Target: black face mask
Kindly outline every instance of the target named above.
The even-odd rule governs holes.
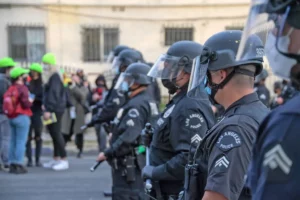
[[[163,79],[162,82],[163,86],[168,89],[169,94],[173,95],[178,89],[178,88],[175,84],[176,79],[174,79],[171,81],[167,79]]]

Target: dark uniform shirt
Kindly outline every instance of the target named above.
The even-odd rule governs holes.
[[[105,155],[109,157],[121,157],[126,155],[132,152],[133,148],[139,146],[137,141],[146,123],[150,121],[154,117],[158,115],[158,109],[154,100],[148,95],[146,91],[144,91],[135,96],[131,99],[121,108],[119,110],[113,122],[114,126],[112,133],[113,133],[111,141],[111,147],[105,151]]]
[[[222,195],[231,200],[237,200],[239,197],[244,185],[244,177],[246,174],[251,155],[251,151],[256,137],[256,134],[260,124],[269,111],[259,100],[256,93],[252,93],[243,97],[234,103],[225,111],[223,119],[218,122],[212,129],[210,129],[198,148],[196,156],[198,158],[197,163],[207,169],[207,180],[205,190],[213,191]]]
[[[299,188],[300,182],[300,175],[299,171],[300,167],[300,150],[299,146],[300,136],[299,132],[300,128],[300,97],[299,94],[284,105],[272,111],[263,122],[259,130],[257,140],[253,152],[253,158],[250,167],[250,171],[248,174],[248,181],[252,194],[252,200],[280,200],[284,199],[295,200],[300,200],[300,192]]]
[[[183,187],[184,173],[184,168],[187,163],[189,149],[191,143],[201,141],[204,136],[206,131],[215,123],[214,115],[210,106],[209,100],[205,101],[200,101],[187,97],[186,90],[183,90],[175,95],[171,101],[168,104],[155,125],[153,137],[150,148],[150,163],[152,166],[156,166],[153,171],[153,180],[158,180],[161,188],[161,192],[166,195],[174,195],[179,194]]]
[[[264,85],[259,85],[253,89],[256,90],[256,91],[258,95],[258,97],[264,105],[269,106],[270,102],[270,93],[266,86]]]

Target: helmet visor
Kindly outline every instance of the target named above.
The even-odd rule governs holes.
[[[188,97],[199,100],[209,100],[209,97],[206,91],[207,81],[207,74],[208,62],[201,60],[201,57],[204,58],[201,56],[197,56],[194,60],[188,89],[188,94],[187,92]]]
[[[275,33],[276,23],[278,23],[279,18],[275,15],[270,15],[267,11],[267,6],[268,0],[252,0],[250,9],[246,23],[244,28],[242,37],[240,42],[239,47],[236,58],[237,61],[254,60],[261,60],[268,51],[271,51],[270,47],[274,49],[276,38],[274,34]]]
[[[153,66],[152,67],[148,74],[148,76],[155,78],[163,79],[167,79],[171,80],[175,78],[181,73],[185,66],[184,59],[186,57],[179,58],[181,57],[169,56],[171,55],[162,54],[157,60]]]
[[[107,62],[108,63],[112,63],[114,59],[114,53],[112,50],[107,57],[106,63]]]
[[[121,92],[125,92],[129,90],[128,89],[134,84],[134,79],[132,75],[133,74],[122,72],[119,77],[117,82],[114,88],[116,90]]]

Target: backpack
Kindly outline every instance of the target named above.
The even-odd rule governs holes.
[[[6,92],[4,93],[3,98],[3,109],[4,113],[8,116],[12,116],[16,115],[17,107],[19,103],[18,99],[19,97],[19,92],[17,87],[15,86],[10,86]]]

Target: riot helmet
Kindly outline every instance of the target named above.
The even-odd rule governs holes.
[[[190,96],[195,96],[193,89],[204,82],[210,86],[206,89],[213,99],[218,89],[222,89],[232,78],[236,74],[241,74],[249,76],[254,78],[257,75],[262,71],[263,55],[263,46],[262,42],[258,36],[254,35],[250,38],[245,46],[245,50],[238,60],[237,57],[239,47],[241,40],[242,35],[242,31],[234,30],[229,31],[223,31],[212,36],[205,42],[204,46],[205,46],[200,56],[195,59],[193,67],[193,73],[192,78],[190,82],[189,93]],[[211,77],[210,71],[216,71],[226,69],[228,69],[232,67],[232,71],[228,75],[221,83],[217,84],[213,83]],[[251,65],[255,66],[255,71],[248,70],[243,67],[241,67],[247,65]],[[202,73],[204,69],[208,69],[207,74]]]
[[[192,67],[193,63],[193,59],[197,56],[200,55],[203,47],[199,44],[195,42],[189,41],[180,41],[175,43],[170,47],[166,53],[161,55],[156,61],[147,75],[154,78],[158,78],[162,80],[162,84],[168,89],[170,94],[174,94],[181,87],[177,85],[177,78],[182,72],[186,73],[191,74]]]
[[[116,84],[114,89],[124,93],[129,93],[129,96],[132,91],[144,86],[148,86],[151,82],[150,77],[147,76],[148,72],[149,72],[150,68],[149,66],[143,63],[133,63],[129,65],[125,71],[121,73]],[[135,84],[136,84],[136,88],[131,87]]]
[[[300,30],[300,0],[287,0],[283,1],[273,0],[252,0],[248,18],[243,33],[243,37],[239,50],[242,53],[245,49],[243,44],[254,34],[259,35],[264,42],[265,52],[266,56],[274,74],[282,78],[291,80],[294,86],[300,88],[300,69],[294,68],[292,73],[293,67],[300,63],[300,45],[297,45],[300,38],[299,34]]]
[[[118,75],[121,71],[122,72],[131,64],[137,62],[143,62],[143,59],[140,53],[135,50],[130,49],[126,49],[122,51],[121,51],[114,61],[113,63],[113,67],[117,73]]]
[[[118,56],[120,52],[126,49],[131,49],[127,46],[123,45],[117,45],[109,54],[107,58],[107,62],[109,63],[113,63],[114,58]]]

